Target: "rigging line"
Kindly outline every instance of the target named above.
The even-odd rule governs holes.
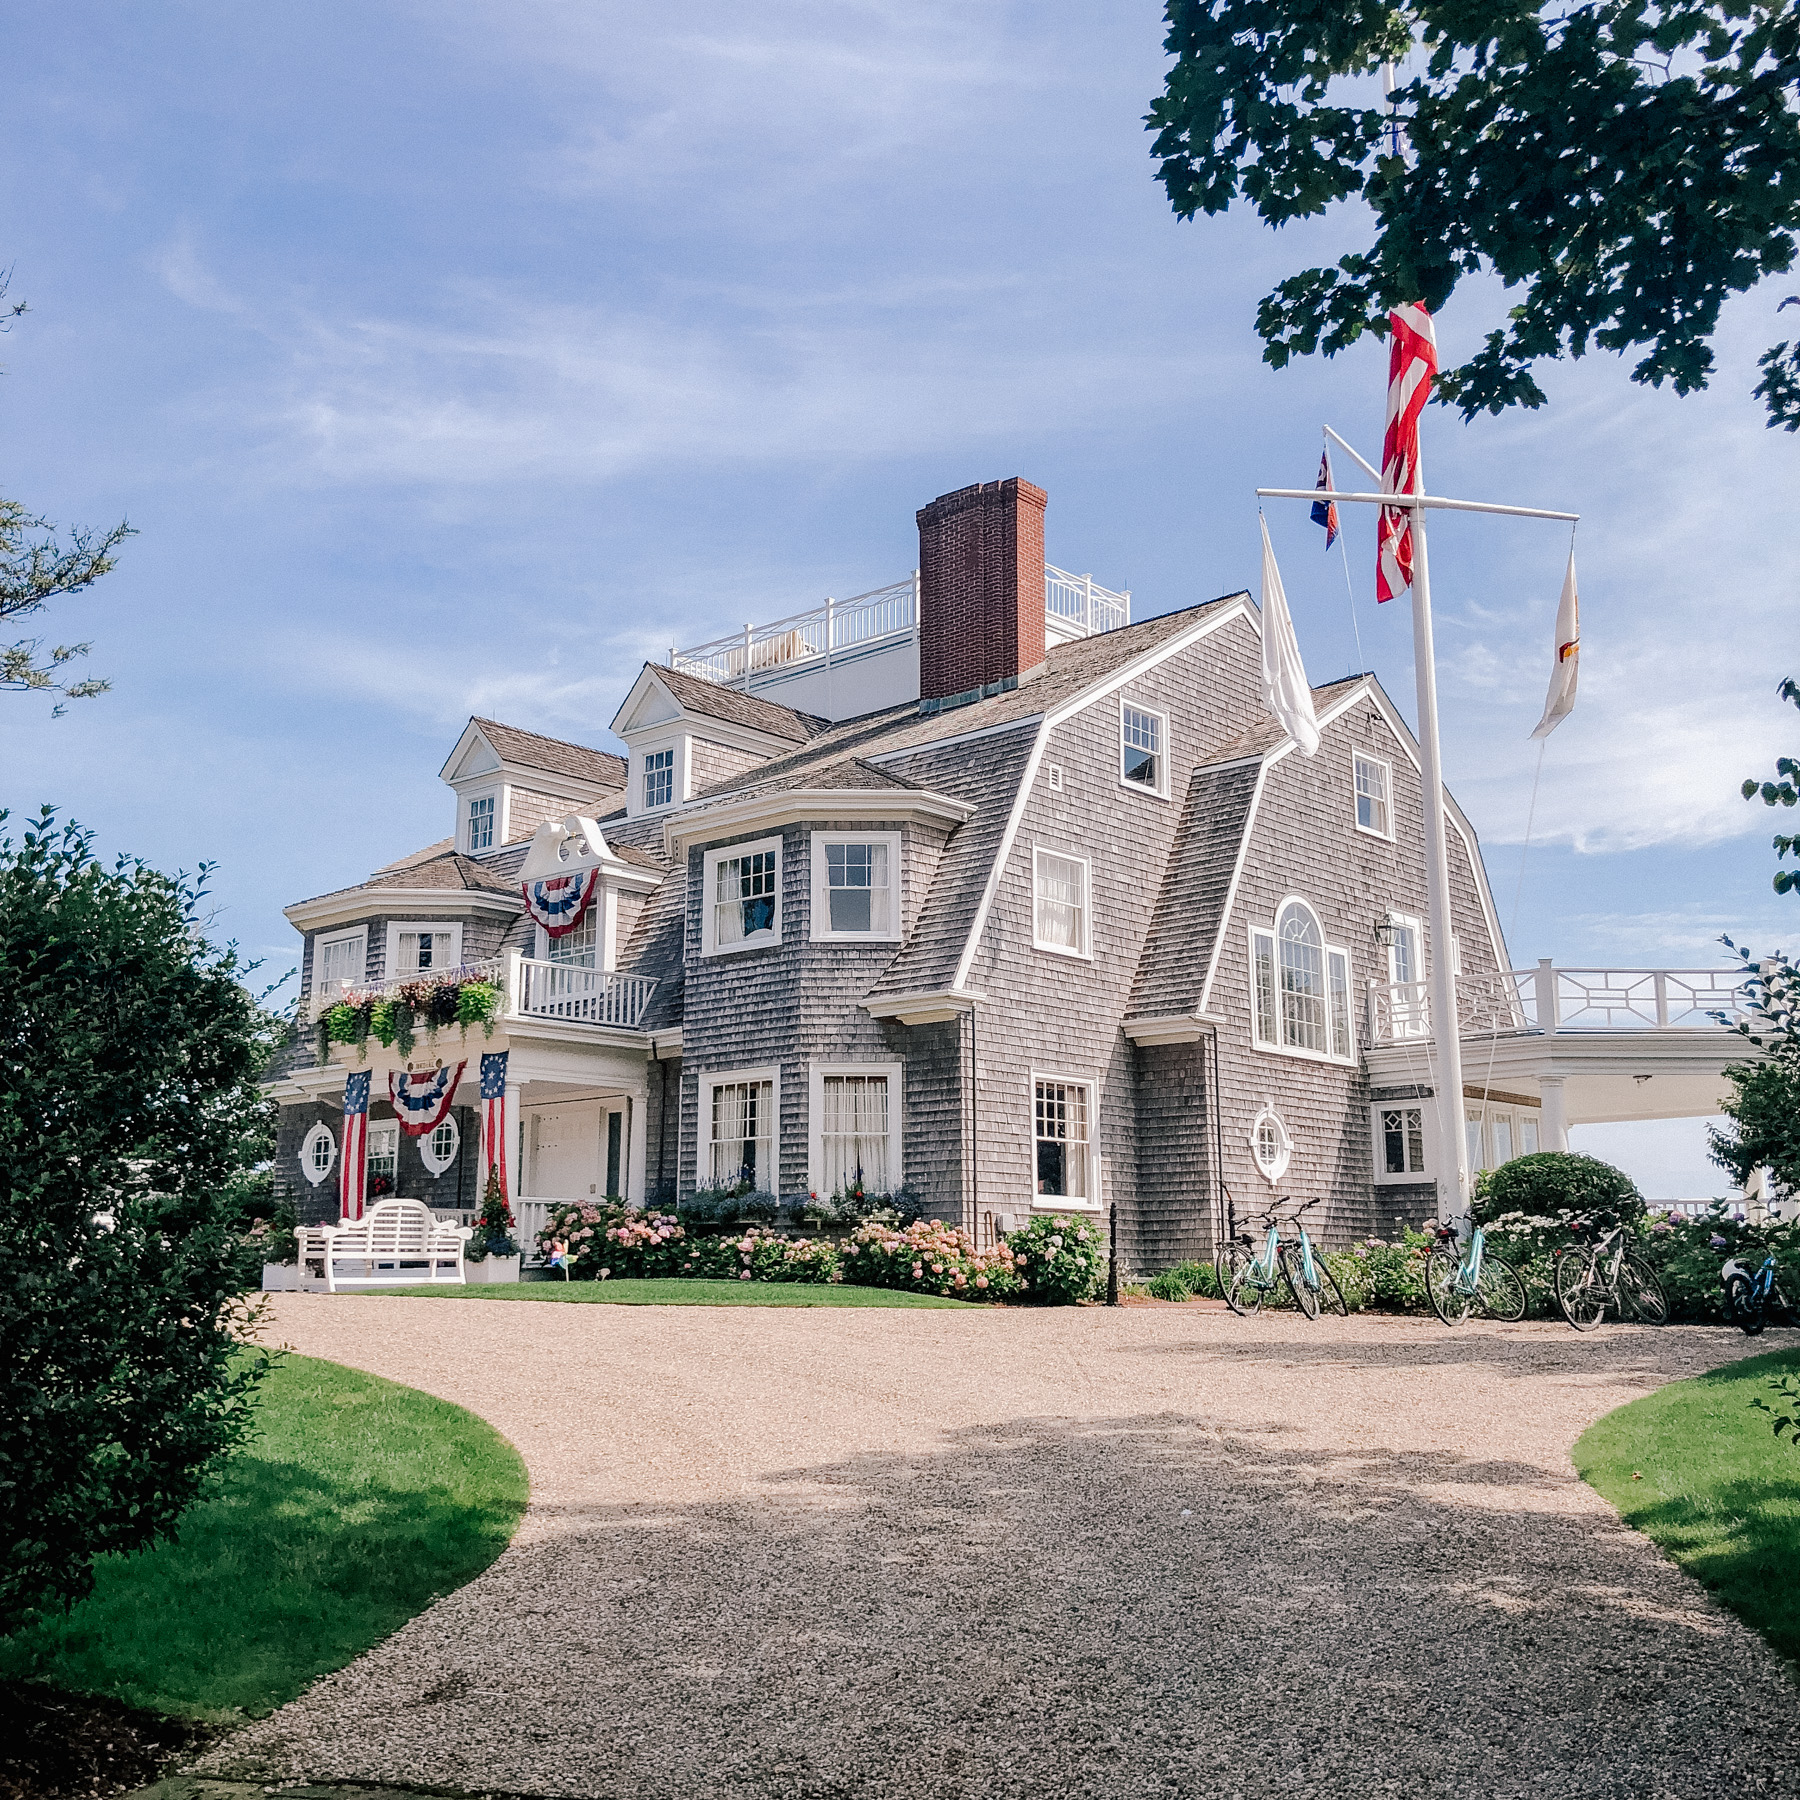
[[[1362,673],[1366,671],[1366,661],[1360,639],[1360,627],[1354,601],[1354,590],[1348,563],[1344,532],[1339,531],[1338,540],[1343,563],[1347,594],[1356,645],[1357,667],[1350,673]]]

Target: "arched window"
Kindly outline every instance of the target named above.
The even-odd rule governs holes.
[[[1354,1052],[1350,1023],[1348,951],[1327,943],[1317,914],[1306,901],[1296,896],[1287,898],[1277,909],[1273,928],[1251,929],[1254,1029],[1260,1046],[1349,1061]]]

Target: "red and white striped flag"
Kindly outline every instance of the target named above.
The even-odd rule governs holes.
[[[1414,303],[1390,311],[1390,370],[1383,452],[1382,493],[1410,494],[1420,492],[1418,424],[1438,364],[1433,321],[1423,305]],[[1410,586],[1413,574],[1413,551],[1410,509],[1382,507],[1379,511],[1377,602],[1386,602]]]
[[[481,1141],[481,1180],[485,1183],[488,1169],[497,1169],[502,1199],[510,1204],[507,1146],[506,1089],[509,1052],[484,1053],[481,1058],[480,1093],[483,1106]]]
[[[364,1216],[366,1193],[366,1132],[372,1072],[363,1071],[346,1076],[340,1172],[340,1220],[347,1223],[359,1222]]]

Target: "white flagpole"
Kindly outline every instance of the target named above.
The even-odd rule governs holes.
[[[1414,558],[1412,589],[1416,691],[1421,741],[1429,923],[1428,970],[1431,1035],[1436,1053],[1435,1082],[1438,1092],[1440,1218],[1444,1200],[1449,1200],[1448,1218],[1461,1221],[1470,1214],[1470,1183],[1464,1113],[1462,1054],[1456,987],[1432,619],[1424,505],[1411,506]],[[1415,474],[1415,492],[1423,495],[1422,453]]]

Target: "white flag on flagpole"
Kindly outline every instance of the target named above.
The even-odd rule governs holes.
[[[1306,676],[1265,520],[1260,518],[1263,548],[1262,589],[1262,693],[1267,706],[1307,758],[1316,754],[1320,741],[1310,685]]]
[[[1575,561],[1572,545],[1555,627],[1554,663],[1543,716],[1531,735],[1533,739],[1544,739],[1573,709],[1576,697],[1579,653],[1578,599]]]

